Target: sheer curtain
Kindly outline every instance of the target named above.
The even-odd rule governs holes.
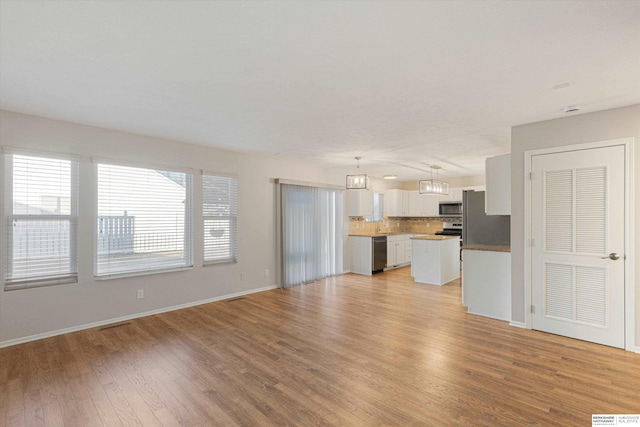
[[[283,265],[282,275],[283,287],[295,285],[342,273],[343,269],[343,245],[342,240],[343,194],[341,190],[282,184],[281,188],[282,236]]]

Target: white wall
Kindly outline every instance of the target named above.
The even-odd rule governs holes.
[[[248,155],[54,120],[0,110],[0,144],[31,149],[77,154],[81,156],[79,199],[79,283],[4,292],[0,292],[0,346],[36,335],[170,307],[276,285],[275,185],[272,179],[280,178],[342,185],[344,176],[328,177],[325,171],[312,165],[266,157]],[[93,243],[95,180],[90,156],[191,168],[237,175],[239,184],[238,263],[202,267],[202,235],[201,214],[195,215],[195,267],[187,271],[102,281],[93,280]],[[145,289],[145,299],[136,299],[136,289]],[[201,203],[200,194],[196,191],[194,203]],[[270,276],[265,278],[264,269],[270,269]]]
[[[395,180],[387,180],[376,178],[371,177],[370,180],[372,191],[377,192],[383,193],[387,190],[392,189],[398,189],[402,187],[402,183]]]
[[[513,322],[525,322],[524,269],[524,152],[528,150],[609,140],[628,137],[635,137],[634,157],[635,207],[635,242],[640,242],[640,179],[640,104],[630,106],[536,123],[512,127],[511,144],[512,164],[511,219],[512,285],[512,311],[511,316]],[[640,345],[640,266],[640,251],[635,250],[636,277],[635,282],[636,308],[636,346]]]

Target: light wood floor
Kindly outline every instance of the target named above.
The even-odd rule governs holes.
[[[123,326],[81,331],[0,350],[0,426],[115,426],[120,425],[165,426],[264,426],[275,425],[406,426],[473,425],[500,426],[536,425],[549,426],[591,426],[591,413],[640,413],[640,355],[625,351],[509,326],[504,322],[468,315],[460,303],[459,281],[441,287],[413,284],[406,268],[369,277],[346,275],[286,290],[275,290],[135,320]]]

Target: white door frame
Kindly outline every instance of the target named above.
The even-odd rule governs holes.
[[[532,256],[531,245],[532,233],[531,208],[532,182],[530,178],[532,161],[532,157],[538,155],[616,146],[625,146],[625,210],[624,214],[625,236],[625,243],[624,252],[626,257],[625,268],[625,349],[631,351],[640,352],[640,346],[636,347],[635,342],[636,327],[635,322],[635,296],[634,211],[634,171],[633,156],[634,137],[620,139],[538,149],[525,151],[524,180],[525,180],[524,197],[524,291],[525,326],[528,329],[532,329],[532,316],[531,312],[532,298]]]

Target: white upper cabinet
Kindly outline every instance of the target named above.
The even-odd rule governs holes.
[[[373,216],[373,191],[367,190],[346,190],[347,204],[347,216]]]
[[[419,194],[418,190],[409,191],[394,189],[385,191],[384,203],[386,216],[391,217],[435,217],[439,216],[439,203],[442,201],[450,201],[461,202],[463,189],[461,186],[456,188],[450,188],[448,195]]]
[[[419,194],[417,190],[409,191],[409,216],[424,216],[424,210],[422,200],[423,196]]]
[[[387,217],[392,217],[409,216],[409,192],[403,190],[395,189],[385,190],[384,205],[384,209]]]
[[[511,215],[511,156],[508,154],[499,156],[487,158],[485,162],[485,182],[486,186],[485,193],[485,211],[487,215]]]
[[[450,201],[461,202],[462,200],[462,193],[463,189],[460,187],[456,188],[450,188],[449,191],[449,195],[445,196],[446,197],[446,201]]]
[[[417,190],[409,192],[409,210],[410,216],[423,217],[431,217],[438,216],[439,212],[439,202],[443,196],[420,194]]]

